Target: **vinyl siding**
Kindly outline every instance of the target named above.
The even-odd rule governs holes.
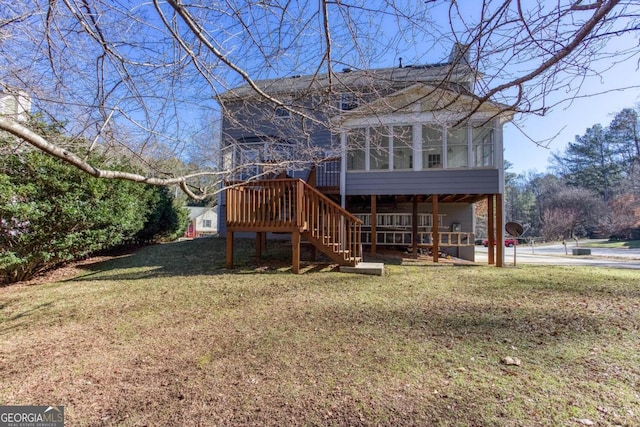
[[[390,171],[378,172],[347,172],[345,195],[409,195],[418,194],[422,195],[437,194],[493,194],[498,193],[500,187],[498,169],[467,169],[465,170],[411,171],[394,172]]]
[[[234,102],[225,104],[226,110],[223,120],[223,131],[224,145],[227,145],[242,138],[258,136],[265,136],[281,138],[284,140],[304,142],[308,137],[314,147],[329,147],[331,143],[331,133],[329,128],[305,119],[305,125],[302,129],[299,117],[275,117],[273,105],[260,102],[250,103]],[[327,119],[316,113],[316,118],[321,121]]]

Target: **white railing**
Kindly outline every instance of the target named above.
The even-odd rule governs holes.
[[[405,230],[376,230],[377,238],[376,245],[397,245],[408,246],[413,244],[412,232]],[[474,233],[468,232],[456,232],[444,231],[438,233],[438,246],[448,246],[452,247],[469,246],[474,246]],[[418,231],[418,246],[433,246],[433,237],[431,231]],[[372,244],[372,235],[371,230],[362,230],[362,243],[368,245]]]
[[[411,227],[412,221],[412,213],[376,213],[376,225],[383,227]],[[429,213],[418,213],[418,227],[431,227],[433,223],[433,215]],[[371,214],[368,213],[353,214],[362,221],[362,226],[371,226]],[[447,214],[439,214],[438,217],[440,225],[444,222],[444,218]]]

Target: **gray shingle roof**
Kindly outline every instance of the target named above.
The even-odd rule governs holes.
[[[450,63],[374,69],[362,70],[345,69],[341,72],[333,72],[331,84],[335,92],[340,92],[369,87],[373,88],[395,86],[402,87],[418,82],[467,84],[474,81],[480,77],[479,73],[471,68],[467,63],[461,63],[454,65]],[[257,86],[270,95],[283,94],[292,94],[327,89],[330,85],[328,74],[316,74],[312,75],[294,76],[254,81]],[[246,84],[230,90],[218,96],[221,101],[256,96],[255,91],[247,84]]]

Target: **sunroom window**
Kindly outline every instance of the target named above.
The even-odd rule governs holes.
[[[354,129],[347,133],[347,170],[413,170],[416,166],[415,155],[420,156],[417,166],[423,170],[449,168],[449,169],[489,167],[495,166],[495,131],[493,122],[472,122],[453,127],[436,124],[421,124],[419,128],[409,125],[378,126]],[[413,152],[416,145],[418,151]],[[419,139],[414,142],[414,136]]]
[[[458,168],[467,167],[468,163],[467,125],[447,129],[447,168]]]
[[[369,145],[370,161],[369,170],[380,170],[389,168],[389,142],[390,140],[387,127],[372,127],[370,130]]]
[[[443,133],[442,128],[443,127],[437,126],[422,125],[422,145],[423,165],[423,169],[438,168],[442,168]]]
[[[413,169],[413,137],[412,126],[393,126],[393,156],[394,161],[393,166],[394,170],[401,169]]]
[[[365,170],[366,135],[364,127],[358,129],[353,129],[347,133],[347,170]]]
[[[473,165],[475,167],[480,167],[493,166],[494,148],[494,131],[493,122],[481,123],[472,124],[472,143]]]

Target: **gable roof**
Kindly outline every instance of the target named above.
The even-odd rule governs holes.
[[[435,85],[427,83],[416,83],[348,111],[343,111],[333,118],[334,123],[346,122],[355,117],[395,113],[408,113],[413,114],[427,112],[452,115],[467,114],[473,110],[477,113],[486,113],[490,115],[498,115],[508,120],[515,114],[506,105],[490,101],[483,102],[475,95],[461,86],[443,85]]]
[[[209,211],[213,211],[214,215],[216,215],[217,217],[216,207],[201,207],[185,206],[184,208],[188,210],[189,212],[189,221],[191,221],[195,219]]]
[[[370,87],[394,87],[401,88],[419,82],[446,83],[465,86],[479,79],[481,74],[465,61],[457,63],[441,63],[435,64],[360,70],[345,69],[341,72],[333,72],[330,80],[328,74],[297,75],[288,77],[254,81],[256,85],[268,94],[291,94],[325,90],[331,86],[335,92],[341,92]],[[219,95],[217,99],[224,102],[229,100],[240,99],[257,96],[252,87],[246,84]]]

